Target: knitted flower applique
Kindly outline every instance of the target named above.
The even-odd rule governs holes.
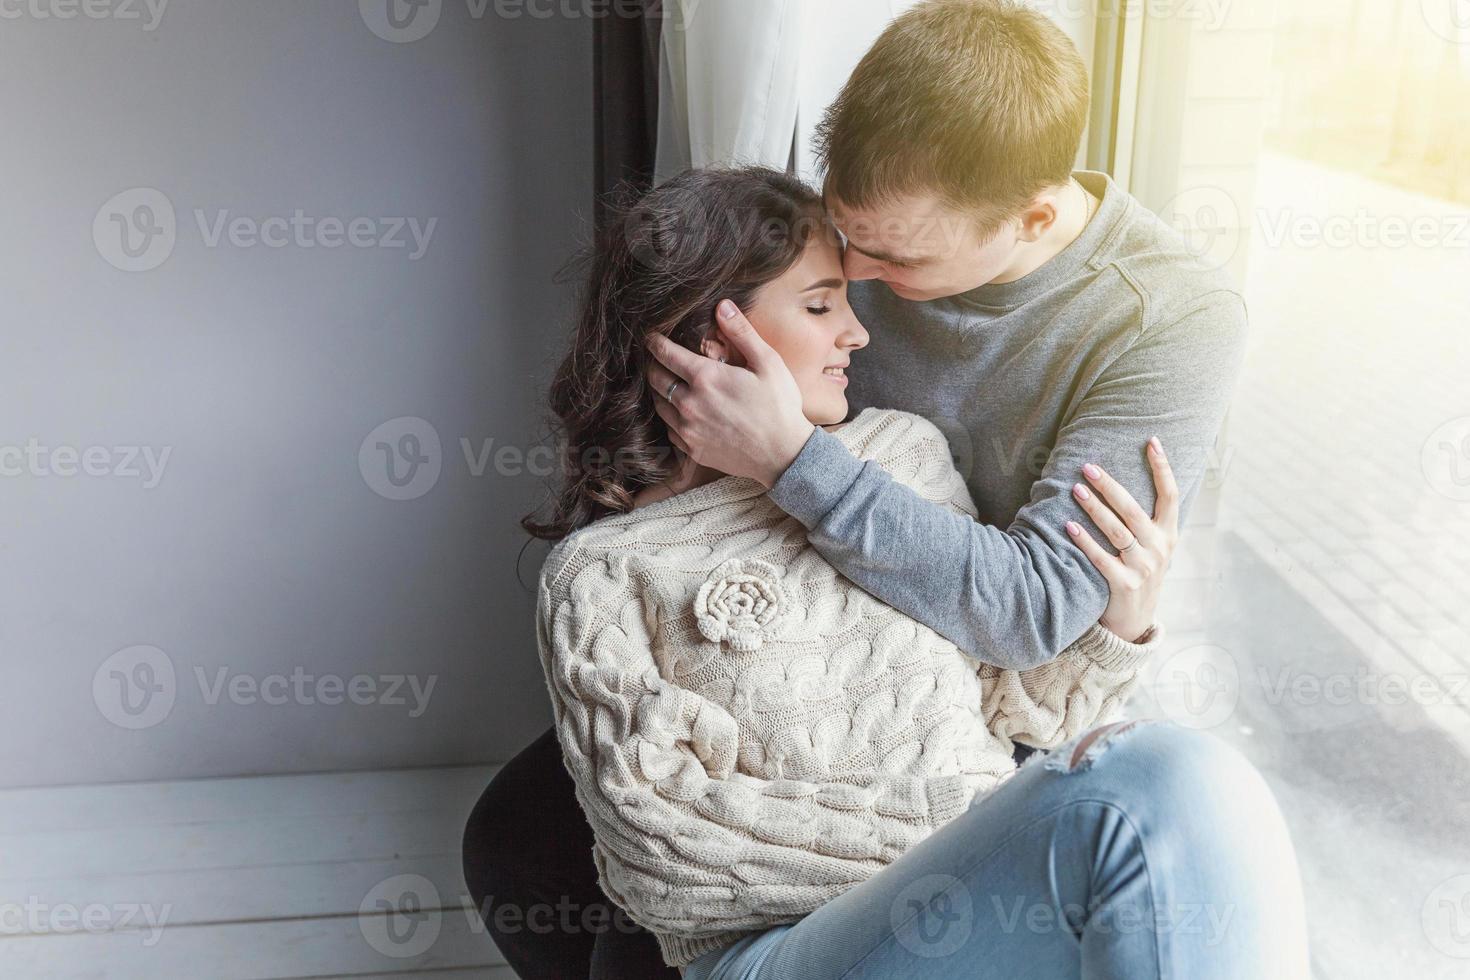
[[[710,572],[694,599],[694,608],[700,633],[712,642],[728,641],[735,650],[749,652],[759,649],[766,638],[775,636],[780,619],[788,610],[789,601],[781,585],[779,571],[767,562],[754,559],[729,559]]]

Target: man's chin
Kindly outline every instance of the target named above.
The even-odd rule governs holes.
[[[914,301],[922,301],[932,298],[926,293],[884,280],[884,284],[896,295],[901,298]]]

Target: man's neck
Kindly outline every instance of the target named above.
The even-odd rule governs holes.
[[[1015,262],[999,276],[991,281],[996,284],[1014,282],[1039,269],[1080,237],[1100,203],[1080,182],[1073,179],[1057,191],[1057,218],[1036,242],[1023,243],[1018,248]]]

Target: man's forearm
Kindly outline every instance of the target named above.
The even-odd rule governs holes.
[[[893,478],[875,462],[856,459],[837,438],[818,428],[770,492],[771,499],[808,528],[810,542],[837,569],[867,591],[943,635],[975,659],[1001,668],[1023,670],[1048,662],[1098,621],[1108,603],[1108,586],[1083,555],[1064,540],[1061,528],[1032,528],[1019,525],[1007,531],[983,525],[925,499]]]

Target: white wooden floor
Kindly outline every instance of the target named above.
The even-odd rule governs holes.
[[[267,978],[348,977],[515,980],[468,898],[461,871],[460,843],[464,820],[495,770],[475,767],[13,790],[0,791],[0,979],[103,978],[109,980],[263,980]]]

